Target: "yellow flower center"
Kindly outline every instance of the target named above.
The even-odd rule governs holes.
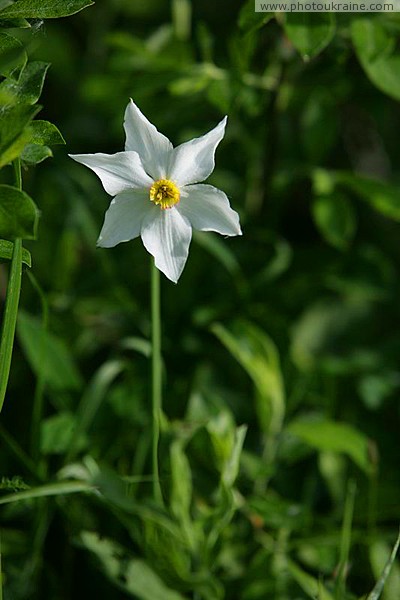
[[[180,192],[178,188],[172,181],[166,179],[162,179],[153,183],[150,189],[149,195],[151,200],[154,204],[158,205],[163,209],[171,208],[179,202],[180,198]]]

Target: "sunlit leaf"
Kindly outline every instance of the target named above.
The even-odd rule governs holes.
[[[15,37],[5,33],[0,33],[0,74],[6,77],[10,76],[12,72],[18,71],[24,67],[27,61],[27,55],[24,47],[21,41],[16,38]]]
[[[48,63],[37,61],[29,61],[25,67],[17,80],[7,78],[0,85],[0,94],[9,96],[9,104],[25,104],[32,105],[37,102],[41,94],[46,74],[49,67]]]
[[[92,0],[16,0],[12,6],[9,6],[2,11],[0,15],[1,18],[16,18],[20,17],[29,19],[34,18],[44,19],[47,18],[57,18],[71,15],[93,4]]]

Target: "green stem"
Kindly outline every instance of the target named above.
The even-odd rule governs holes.
[[[160,273],[152,259],[151,278],[151,307],[152,329],[152,416],[153,424],[152,447],[153,487],[153,494],[156,501],[162,503],[163,499],[160,485],[159,472],[158,452],[160,432],[160,425],[162,405],[162,372],[161,349],[161,328],[160,305]]]
[[[0,413],[2,409],[8,384],[14,340],[17,318],[21,286],[22,272],[22,240],[18,238],[14,241],[13,252],[11,262],[9,278],[3,321],[0,344]],[[15,181],[17,189],[22,190],[22,181],[20,160],[16,159],[14,163]]]

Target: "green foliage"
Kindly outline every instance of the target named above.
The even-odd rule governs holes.
[[[35,239],[38,219],[38,210],[32,199],[24,192],[14,187],[3,184],[0,187],[0,235],[6,238],[14,238]]]
[[[75,13],[93,4],[92,0],[15,0],[12,5],[5,8],[0,6],[1,11],[0,16],[3,18],[11,18],[40,19],[64,17]],[[7,2],[6,6],[11,3]]]
[[[50,600],[57,598],[213,600],[398,599],[400,590],[396,539],[399,520],[397,395],[400,385],[398,332],[400,187],[399,152],[399,22],[397,14],[254,13],[254,0],[238,3],[172,1],[104,0],[68,20],[41,22],[73,14],[93,3],[87,0],[0,0],[0,235],[1,279],[7,298],[0,350],[0,391],[6,402],[0,427],[3,597],[15,600]],[[148,261],[138,239],[105,252],[94,247],[109,200],[94,176],[69,161],[60,145],[67,141],[69,153],[114,152],[122,149],[121,122],[129,96],[175,145],[209,130],[227,113],[227,134],[219,146],[210,183],[224,190],[240,214],[244,236],[226,240],[206,232],[194,232],[188,263],[177,287],[162,281],[163,408],[159,454],[162,504],[152,498],[152,423],[149,376],[151,358]],[[7,385],[21,282],[22,294],[10,381]],[[36,241],[23,249],[21,238],[34,239],[39,212],[31,197],[40,206],[41,220]]]
[[[285,20],[284,24],[285,30],[290,40],[302,56],[304,60],[308,60],[319,54],[331,41],[335,33],[335,16],[331,13],[300,13],[294,12],[285,14]]]
[[[54,335],[44,330],[39,320],[20,310],[18,321],[18,335],[27,357],[32,368],[39,378],[41,375],[48,384],[56,389],[75,389],[80,387],[81,379],[76,366],[64,341],[58,338]]]

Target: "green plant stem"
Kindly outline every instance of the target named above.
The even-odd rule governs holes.
[[[152,419],[153,423],[152,442],[153,491],[154,499],[158,502],[163,503],[162,495],[159,476],[159,469],[158,452],[160,433],[160,425],[162,405],[162,372],[161,349],[161,327],[160,304],[160,273],[152,259],[151,278],[151,308],[152,330]]]
[[[339,566],[338,571],[336,587],[336,596],[337,600],[340,600],[345,597],[346,580],[349,556],[351,543],[352,527],[356,489],[356,485],[354,480],[350,480],[347,487],[347,491],[344,508],[340,548]]]
[[[17,238],[14,242],[5,306],[0,343],[0,413],[3,406],[9,378],[12,354],[17,319],[22,277],[22,240]],[[15,182],[16,186],[20,191],[22,188],[22,181],[20,160],[16,159],[14,162]]]

